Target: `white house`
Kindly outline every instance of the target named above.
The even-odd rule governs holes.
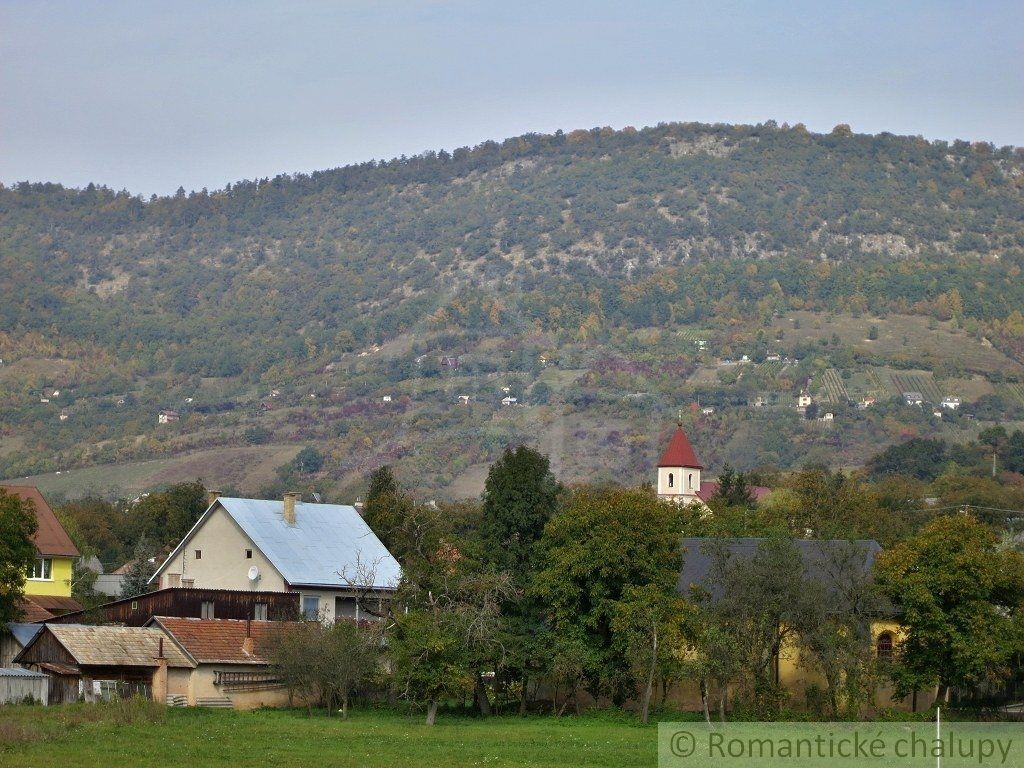
[[[459,404],[464,405],[468,405],[470,401],[470,396],[466,395],[459,395],[458,400]]]
[[[960,397],[946,396],[941,402],[942,409],[954,410],[958,409],[962,402]]]
[[[812,399],[810,395],[805,391],[801,391],[797,398],[797,408],[805,408],[811,405]]]
[[[178,421],[180,417],[177,411],[169,410],[161,410],[158,414],[158,424],[166,424]]]
[[[302,612],[308,616],[320,616],[331,622],[336,616],[365,617],[366,606],[390,597],[397,587],[402,572],[397,561],[351,505],[302,503],[300,494],[286,494],[282,500],[269,500],[221,497],[214,499],[207,510],[149,580],[159,588],[178,587],[299,592]]]
[[[715,408],[710,406],[705,406],[701,408],[701,413],[704,415],[711,415],[715,413]]]
[[[389,395],[384,395],[382,398],[382,402],[385,403],[391,403],[393,398]]]
[[[901,394],[906,404],[920,407],[923,402],[923,397],[922,393],[915,391],[906,391]]]
[[[510,396],[505,396],[501,401],[502,406],[511,406],[517,404],[518,398]]]

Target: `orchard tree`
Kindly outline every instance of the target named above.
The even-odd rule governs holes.
[[[898,544],[881,554],[877,564],[879,581],[884,591],[899,607],[907,634],[897,649],[894,677],[898,694],[905,696],[923,685],[939,685],[939,700],[945,700],[950,687],[1004,679],[1012,672],[1011,661],[1021,650],[1018,630],[1024,598],[1024,555],[1013,549],[1001,549],[993,531],[970,515],[958,515],[936,518],[912,538]]]
[[[24,593],[25,580],[36,560],[37,552],[33,539],[37,529],[37,522],[32,504],[0,487],[0,626],[20,618],[20,603]]]

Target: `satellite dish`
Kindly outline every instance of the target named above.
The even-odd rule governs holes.
[[[254,582],[259,580],[260,576],[260,572],[258,566],[252,565],[248,570],[248,577],[250,581]]]

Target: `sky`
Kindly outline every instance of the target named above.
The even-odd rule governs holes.
[[[57,2],[0,0],[0,182],[54,181],[77,187],[93,182],[145,195],[223,186],[236,180],[315,170],[557,129],[642,126],[668,121],[803,123],[818,132],[846,122],[857,132],[881,132],[1024,145],[1024,2],[895,1],[733,2],[726,0],[659,2],[460,1],[208,2]]]

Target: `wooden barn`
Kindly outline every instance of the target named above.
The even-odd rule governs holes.
[[[160,668],[170,676],[179,676],[187,680],[195,665],[161,629],[153,627],[98,626],[47,624],[14,659],[14,663],[49,676],[49,702],[53,704],[81,700],[92,701],[117,696],[141,695],[150,699],[153,695],[154,675]]]
[[[280,592],[174,587],[152,591],[130,598],[122,599],[103,604],[92,609],[78,611],[47,620],[47,623],[80,624],[114,624],[139,627],[146,625],[155,615],[185,618],[230,619],[265,621],[285,621],[297,618],[299,614],[299,594],[294,592]]]

